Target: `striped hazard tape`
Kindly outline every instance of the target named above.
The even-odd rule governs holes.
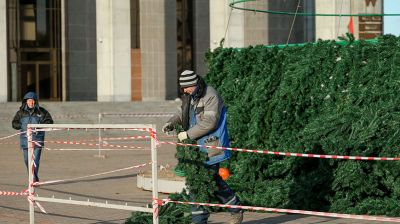
[[[78,145],[96,146],[98,146],[100,145],[96,143],[90,143],[74,141],[44,141],[47,143],[56,143],[61,144]],[[137,146],[129,146],[121,145],[103,144],[99,144],[102,146],[104,146],[116,148],[121,148],[138,149],[143,149],[143,147]]]
[[[174,113],[166,112],[149,112],[145,113],[101,113],[98,115],[103,116],[108,116],[125,117],[170,117],[174,115]]]
[[[28,191],[16,192],[4,191],[0,191],[0,196],[25,196],[29,195],[29,192]]]
[[[19,142],[0,142],[0,145],[10,145],[21,144]]]
[[[60,180],[56,180],[41,182],[36,182],[32,185],[35,186],[39,186],[49,184],[53,184],[57,183],[73,181],[87,178],[104,175],[117,172],[139,168],[143,167],[147,165],[151,164],[151,162],[146,162],[148,163],[145,163],[137,165],[119,169],[114,170],[100,173],[83,176],[74,178],[64,179]]]
[[[23,132],[21,132],[7,136],[3,137],[0,138],[0,140],[3,140],[14,137],[14,136],[18,136],[22,134],[25,134],[27,132],[25,131]]]
[[[354,156],[350,156],[332,155],[310,154],[302,153],[280,152],[264,150],[254,149],[250,149],[232,148],[228,147],[210,146],[194,144],[189,144],[172,142],[168,142],[162,141],[164,142],[160,142],[160,144],[169,144],[174,145],[189,146],[193,146],[209,148],[225,150],[254,153],[285,156],[296,157],[319,158],[328,159],[332,159],[355,160],[363,160],[386,161],[396,161],[400,160],[400,158],[398,157],[376,157]]]
[[[43,206],[41,206],[41,204],[33,199],[33,194],[30,194],[28,190],[26,190],[22,192],[14,192],[4,191],[0,191],[0,196],[27,196],[28,202],[38,206],[37,207],[44,213],[47,213]]]
[[[164,199],[162,200],[158,200],[160,206],[161,205],[168,203],[191,205],[197,205],[209,207],[233,208],[237,208],[245,210],[254,211],[261,211],[279,213],[284,213],[299,214],[319,216],[325,217],[340,218],[352,219],[365,220],[375,221],[390,222],[395,222],[400,223],[400,218],[393,217],[395,218],[380,216],[359,215],[345,214],[334,213],[322,212],[313,211],[299,210],[286,209],[274,208],[257,207],[249,206],[233,205],[219,204],[207,203],[189,202],[175,201],[168,199]]]

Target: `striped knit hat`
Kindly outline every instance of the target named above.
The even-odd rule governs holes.
[[[179,77],[179,83],[181,88],[191,87],[192,86],[196,86],[198,81],[198,76],[194,72],[189,70],[186,70],[182,72]]]

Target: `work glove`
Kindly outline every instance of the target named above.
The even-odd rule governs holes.
[[[205,143],[210,143],[215,141],[219,139],[218,138],[217,136],[211,136],[207,138],[206,138],[204,142]]]
[[[180,140],[181,142],[186,139],[188,139],[188,137],[187,132],[180,132],[178,135],[179,142]]]
[[[174,125],[172,123],[168,122],[162,127],[162,131],[166,134],[169,134],[169,132],[174,130]]]

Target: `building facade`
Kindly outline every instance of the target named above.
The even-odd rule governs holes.
[[[175,99],[179,94],[177,79],[179,73],[186,69],[191,69],[202,75],[206,74],[205,54],[223,43],[224,47],[245,47],[251,45],[285,44],[310,42],[320,39],[334,39],[348,32],[348,25],[351,17],[325,17],[281,15],[233,9],[229,7],[230,0],[95,0],[0,0],[0,102],[17,101],[28,91],[36,91],[41,100],[58,101],[158,101]],[[264,1],[260,0],[238,4],[247,8],[264,9],[287,12],[344,13],[354,12],[361,13],[382,13],[382,0],[368,0],[346,1],[340,0]],[[382,17],[352,17],[355,37],[362,39],[372,38],[382,33]]]

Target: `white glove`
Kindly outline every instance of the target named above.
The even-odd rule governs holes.
[[[180,141],[184,141],[182,140],[188,139],[188,137],[187,132],[180,132],[178,135],[179,142]]]
[[[173,127],[172,123],[168,122],[162,127],[162,131],[166,134],[170,133],[169,132],[174,130],[174,125]]]

